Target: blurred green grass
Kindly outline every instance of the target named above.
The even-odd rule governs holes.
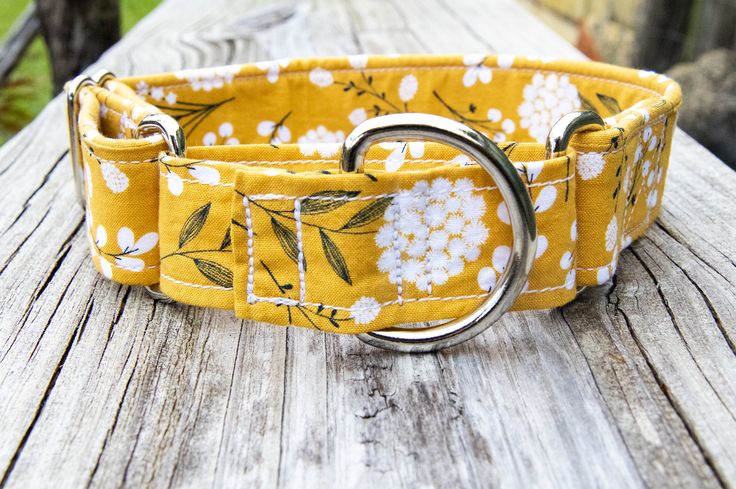
[[[0,107],[4,107],[4,119],[0,125],[0,146],[14,135],[16,130],[25,126],[43,109],[53,96],[49,63],[45,45],[40,35],[31,44],[9,79],[8,87],[0,88]],[[120,0],[121,18],[121,31],[124,35],[143,17],[159,4],[159,0]],[[15,21],[31,0],[1,0],[3,12],[0,16],[0,39],[3,39]]]

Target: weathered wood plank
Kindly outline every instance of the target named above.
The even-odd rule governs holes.
[[[736,175],[681,132],[676,139],[663,213],[657,227],[625,253],[615,283],[584,292],[578,301],[558,311],[509,314],[482,337],[440,354],[406,356],[372,349],[350,338],[233,320],[231,313],[152,303],[140,289],[116,285],[99,278],[88,259],[81,211],[74,206],[60,100],[55,100],[32,125],[0,149],[0,181],[4,190],[0,210],[0,274],[3,293],[0,302],[0,486],[23,487],[53,484],[57,486],[314,487],[321,486],[558,487],[727,486],[735,484],[736,404],[734,373],[736,253]],[[445,2],[316,0],[307,4],[268,6],[212,0],[206,4],[170,0],[163,4],[105,56],[101,63],[122,75],[286,56],[363,52],[456,51],[496,51],[574,57],[581,55],[509,0]]]

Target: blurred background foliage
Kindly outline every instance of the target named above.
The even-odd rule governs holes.
[[[41,111],[54,95],[50,65],[46,45],[41,35],[37,34],[23,55],[6,82],[0,88],[0,145],[26,125]],[[120,0],[120,18],[121,30],[123,34],[129,30],[158,4],[160,0]],[[33,0],[0,0],[2,6],[0,16],[0,39],[5,38],[14,23]]]

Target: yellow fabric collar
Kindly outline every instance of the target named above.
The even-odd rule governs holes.
[[[340,333],[360,333],[398,324],[454,318],[472,311],[486,296],[505,267],[512,236],[504,204],[490,176],[456,150],[436,144],[416,142],[375,145],[368,154],[365,174],[338,173],[340,142],[361,122],[374,116],[402,112],[424,112],[455,119],[483,133],[498,143],[518,169],[535,209],[539,237],[535,263],[514,309],[551,308],[573,300],[578,287],[603,283],[615,272],[619,252],[646,230],[659,211],[680,95],[679,85],[664,76],[597,63],[488,55],[424,56],[364,56],[285,60],[112,80],[80,90],[79,120],[89,238],[95,267],[109,279],[126,284],[160,284],[162,292],[177,301],[198,306],[234,309],[237,316],[281,325],[289,324]],[[551,125],[567,112],[591,109],[606,117],[607,128],[577,134],[565,155],[545,160],[544,142]],[[144,116],[162,112],[174,117],[187,135],[186,157],[172,157],[159,137],[135,139],[132,132]]]

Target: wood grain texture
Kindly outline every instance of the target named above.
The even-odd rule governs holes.
[[[29,127],[0,149],[0,286],[0,487],[723,487],[736,486],[736,175],[685,134],[677,133],[662,216],[645,236],[624,253],[616,280],[605,286],[583,292],[577,301],[559,310],[509,314],[478,338],[442,353],[410,356],[372,349],[351,338],[234,320],[231,313],[154,303],[141,290],[104,281],[93,269],[84,238],[83,214],[74,203],[61,100],[55,99]],[[122,75],[288,56],[393,52],[469,52],[485,50],[582,58],[580,54],[510,0],[479,2],[468,0],[314,0],[293,5],[246,2],[168,0],[103,57],[101,64]]]

